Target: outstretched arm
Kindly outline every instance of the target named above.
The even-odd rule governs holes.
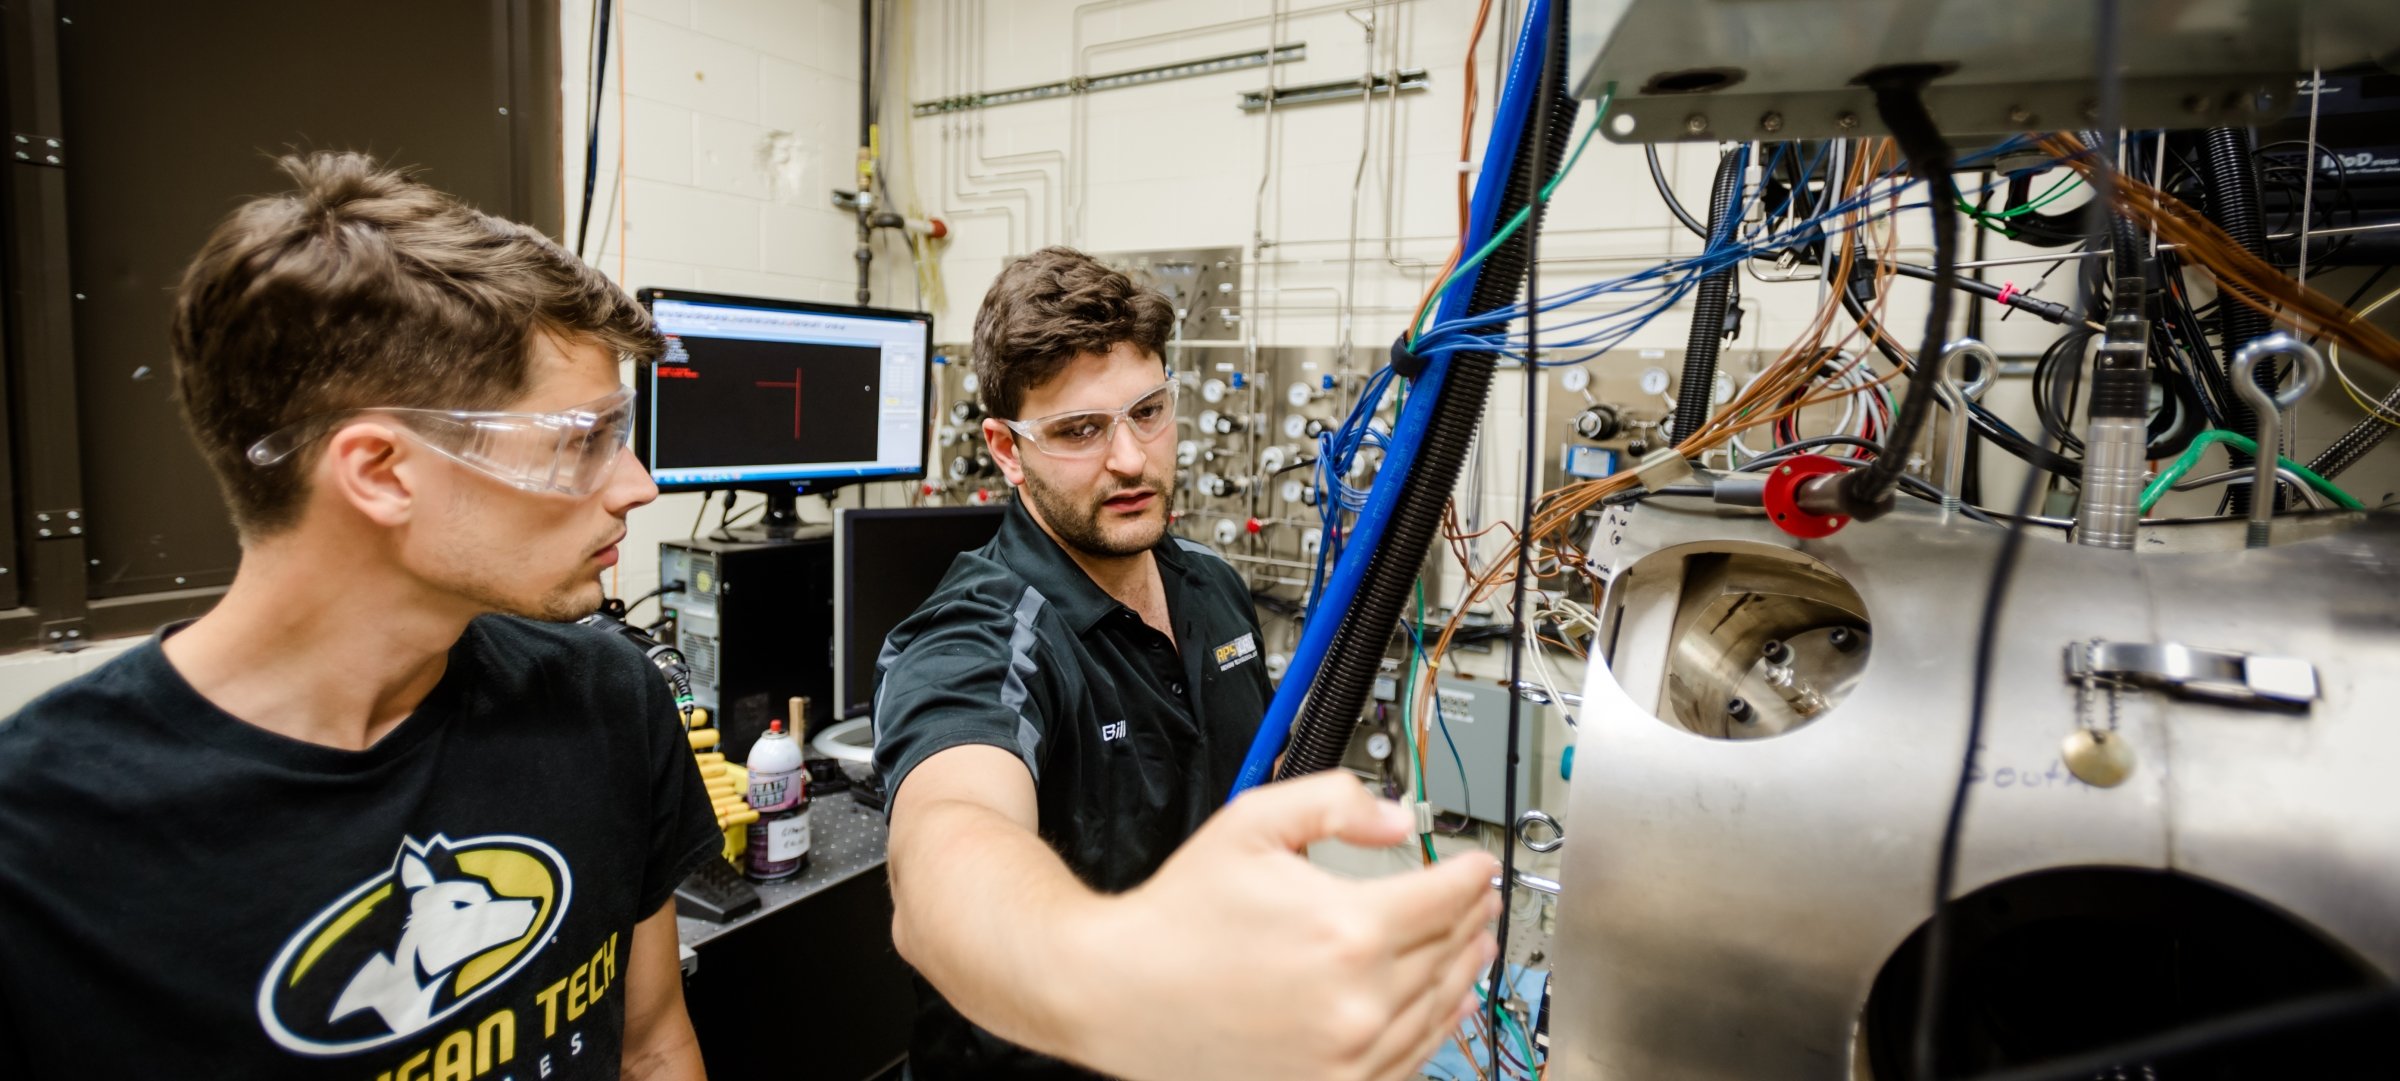
[[[998,747],[971,745],[942,750],[915,767],[892,796],[890,856],[898,949],[962,1014],[1005,1039],[1127,1079],[1212,1078],[1382,1079],[1407,1076],[1472,1006],[1469,987],[1497,948],[1485,924],[1498,913],[1488,856],[1458,857],[1429,870],[1362,883],[1309,866],[1304,848],[1325,837],[1374,846],[1401,843],[1411,828],[1403,810],[1373,798],[1348,776],[1320,776],[1254,790],[1216,814],[1145,884],[1123,895],[1101,895],[1084,886],[1038,835],[1035,789],[1022,761]]]

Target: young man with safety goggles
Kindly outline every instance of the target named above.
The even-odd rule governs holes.
[[[491,217],[356,154],[283,160],[298,190],[245,203],[211,235],[177,292],[172,346],[180,401],[194,440],[219,478],[244,548],[235,580],[216,607],[34,701],[0,730],[0,1076],[280,1078],[698,1078],[702,1069],[683,1002],[671,889],[722,844],[667,690],[640,655],[614,637],[564,623],[594,611],[629,513],[658,493],[628,449],[633,395],[619,383],[621,358],[656,356],[663,344],[640,306],[538,231]]]
[[[1473,1005],[1468,989],[1497,949],[1485,924],[1498,913],[1488,857],[1455,857],[1433,869],[1370,882],[1343,880],[1308,865],[1305,846],[1325,838],[1392,846],[1412,834],[1409,816],[1341,774],[1264,787],[1224,804],[1271,694],[1250,596],[1241,578],[1209,548],[1171,536],[1177,386],[1160,357],[1174,317],[1167,301],[1079,252],[1053,247],[1009,264],[981,303],[973,344],[987,442],[1017,493],[992,544],[959,556],[938,591],[885,642],[875,700],[875,761],[889,792],[895,944],[921,975],[911,1078],[1351,1079],[1409,1077]]]

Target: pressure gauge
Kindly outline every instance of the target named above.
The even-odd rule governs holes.
[[[1196,461],[1199,449],[1196,440],[1182,440],[1177,445],[1177,459],[1179,465],[1188,467]]]
[[[975,372],[969,371],[961,376],[961,386],[963,391],[969,394],[975,394],[979,388],[979,380]]]
[[[1366,746],[1367,753],[1372,758],[1379,761],[1389,759],[1393,748],[1391,738],[1387,732],[1377,731],[1369,735]]]
[[[1287,414],[1283,421],[1283,432],[1286,438],[1296,440],[1304,438],[1307,430],[1307,418],[1298,414]]]
[[[1581,367],[1570,367],[1560,374],[1560,387],[1570,393],[1581,393],[1589,386],[1590,378],[1588,371]]]
[[[1220,545],[1229,545],[1236,541],[1241,534],[1241,525],[1229,519],[1219,519],[1212,531],[1216,540]]]
[[[1214,409],[1202,411],[1198,416],[1197,423],[1200,431],[1211,434],[1219,433],[1218,422],[1218,414]]]
[[[1286,464],[1289,452],[1281,446],[1271,446],[1260,452],[1260,468],[1262,472],[1270,474],[1280,472]]]
[[[1299,504],[1303,502],[1306,486],[1300,480],[1285,480],[1281,486],[1280,493],[1283,500],[1287,503]]]
[[[1315,392],[1307,383],[1294,383],[1288,388],[1286,397],[1289,404],[1295,407],[1304,407],[1314,399]]]
[[[1222,380],[1210,378],[1201,385],[1201,394],[1204,401],[1212,404],[1221,402],[1227,392],[1227,386]]]
[[[1664,368],[1652,367],[1644,370],[1640,378],[1640,386],[1644,394],[1662,395],[1667,392],[1670,382],[1670,375]]]
[[[1322,540],[1322,528],[1310,527],[1303,532],[1301,540],[1301,549],[1305,557],[1314,558],[1321,548]]]
[[[1714,389],[1714,400],[1716,404],[1722,405],[1731,401],[1735,392],[1735,387],[1731,378],[1720,373],[1716,378]]]

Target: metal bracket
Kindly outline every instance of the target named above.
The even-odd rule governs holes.
[[[2163,690],[2180,696],[2238,705],[2269,706],[2304,706],[2319,697],[2314,665],[2300,658],[2266,656],[2188,646],[2178,643],[2100,642],[2070,643],[2065,650],[2066,678],[2080,683],[2085,677]]]
[[[16,162],[49,167],[64,167],[63,139],[59,136],[28,133],[14,133],[12,137],[13,158]]]
[[[78,651],[88,645],[84,633],[84,620],[79,618],[46,622],[40,625],[40,643],[43,648],[54,652],[69,653]]]
[[[1238,106],[1244,112],[1260,112],[1271,104],[1279,108],[1319,102],[1371,98],[1375,95],[1427,89],[1430,85],[1428,71],[1419,68],[1297,86],[1271,88],[1241,92]]]
[[[58,510],[40,511],[35,513],[35,536],[37,540],[61,540],[79,538],[84,535],[84,526],[80,509]]]

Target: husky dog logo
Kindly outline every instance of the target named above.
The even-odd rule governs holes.
[[[307,1054],[344,1054],[378,1047],[420,1032],[507,980],[546,945],[566,910],[571,883],[564,861],[551,846],[520,836],[488,836],[456,841],[438,835],[424,843],[405,837],[391,865],[321,910],[287,940],[259,986],[258,1007],[261,1023],[278,1045]]]

